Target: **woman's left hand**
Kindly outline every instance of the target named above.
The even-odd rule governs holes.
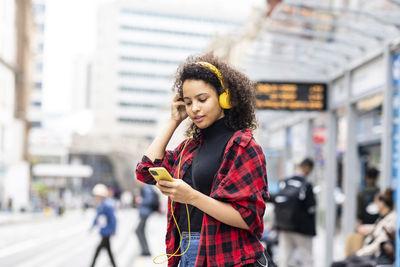
[[[169,197],[175,202],[191,204],[191,201],[197,191],[181,179],[174,179],[174,182],[164,181],[166,180],[160,180],[156,185],[159,190],[165,195]]]

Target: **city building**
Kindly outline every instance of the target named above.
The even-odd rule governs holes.
[[[242,17],[229,17],[229,6],[223,7],[219,4],[212,4],[208,5],[202,1],[187,3],[183,1],[153,1],[117,1],[103,6],[99,11],[97,49],[93,66],[93,79],[90,100],[95,119],[94,130],[96,134],[114,135],[149,140],[153,139],[159,126],[169,114],[169,105],[172,95],[173,76],[177,68],[189,55],[202,53],[206,51],[209,43],[217,33],[229,32],[240,26],[241,21],[246,18],[247,13]]]
[[[33,71],[32,72],[33,77],[32,78],[33,83],[32,85],[32,89],[30,93],[30,100],[28,106],[28,119],[31,126],[33,128],[41,127],[43,118],[43,79],[45,44],[46,18],[46,0],[34,0],[32,4],[34,15],[34,36],[32,46],[33,53],[32,64]]]
[[[29,63],[29,44],[30,39],[29,28],[31,26],[30,17],[30,4],[25,2],[16,3],[16,1],[8,0],[0,3],[0,103],[0,209],[14,211],[28,208],[29,204],[29,166],[26,160],[25,134],[26,132],[25,128],[26,112],[24,101],[28,93],[27,86],[30,80],[29,71],[26,71]],[[24,16],[24,20],[19,19]]]

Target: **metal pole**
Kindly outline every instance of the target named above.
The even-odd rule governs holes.
[[[337,169],[336,147],[337,141],[337,119],[335,110],[329,110],[328,113],[328,125],[327,151],[326,178],[326,187],[325,194],[326,192],[325,224],[326,235],[325,238],[325,262],[324,266],[330,266],[332,262],[333,258],[333,244],[335,228],[335,215],[336,208],[334,196],[334,190],[336,185]]]
[[[400,158],[399,154],[400,148],[400,126],[397,126],[397,131],[393,134],[395,134],[396,142],[394,142],[397,146],[395,150],[397,151],[397,161],[393,157],[393,162],[396,166],[397,171],[395,179],[397,184],[396,193],[397,224],[396,231],[396,249],[395,266],[400,267],[400,235],[399,231],[400,227],[400,215],[399,217],[400,211]],[[400,54],[394,55],[393,66],[393,84],[396,90],[400,90]],[[400,120],[400,105],[397,105],[397,120]],[[397,75],[394,75],[396,71]],[[397,65],[397,69],[395,69],[396,67]],[[397,62],[397,64],[394,63]],[[393,167],[394,170],[394,166]]]
[[[359,181],[359,174],[358,172],[359,168],[357,158],[357,146],[356,133],[354,125],[357,123],[356,118],[356,109],[353,103],[348,103],[346,111],[347,120],[346,122],[347,126],[346,141],[346,149],[344,157],[344,174],[343,181],[344,193],[346,197],[346,201],[343,210],[344,208],[342,223],[343,228],[343,233],[346,234],[354,232],[354,228],[356,219],[356,205],[357,185]],[[348,73],[347,76],[351,76]]]
[[[292,161],[291,163],[292,157],[291,148],[293,140],[292,139],[291,128],[290,126],[286,126],[285,131],[285,139],[284,158],[284,177],[287,177],[288,175],[292,175],[292,173],[289,169],[289,166],[293,166],[292,165]]]
[[[385,45],[384,56],[386,79],[384,90],[383,111],[382,118],[382,135],[381,139],[382,147],[381,145],[382,165],[380,179],[380,188],[382,189],[386,188],[390,186],[390,181],[392,176],[391,172],[392,138],[392,121],[393,107],[392,103],[393,95],[393,79],[391,74],[392,64],[392,55],[388,46]]]
[[[313,152],[313,128],[314,124],[312,119],[308,119],[307,122],[306,127],[306,156],[309,157],[313,157],[314,153]]]

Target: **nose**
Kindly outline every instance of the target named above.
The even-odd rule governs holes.
[[[200,107],[198,106],[200,106],[198,102],[196,101],[195,100],[192,104],[192,112],[195,113],[199,111]]]

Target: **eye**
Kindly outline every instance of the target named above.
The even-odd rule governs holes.
[[[202,98],[198,100],[201,102],[202,103],[206,102],[207,98]]]
[[[188,101],[186,103],[185,101],[185,106],[190,106],[192,102]]]

